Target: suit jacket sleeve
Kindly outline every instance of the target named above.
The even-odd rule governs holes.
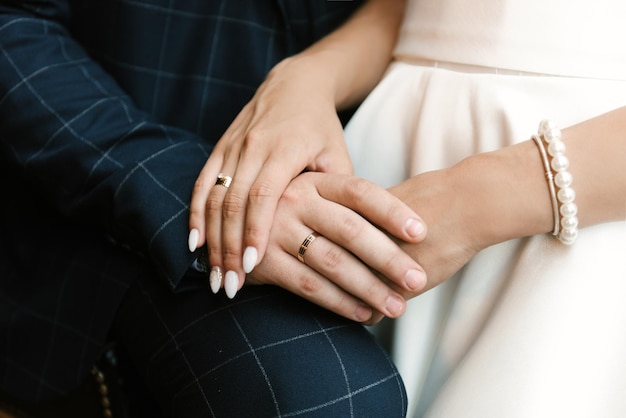
[[[70,34],[67,27],[69,7],[65,1],[32,1],[28,2],[4,2],[0,9],[0,158],[29,180],[30,192],[65,215],[83,222],[86,228],[98,230],[116,242],[148,258],[172,288],[176,288],[195,256],[188,252],[186,242],[189,203],[193,184],[210,151],[210,145],[192,133],[157,123],[147,114],[139,110],[108,74],[92,60]]]

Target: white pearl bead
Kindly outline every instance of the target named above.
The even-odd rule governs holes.
[[[555,122],[551,120],[546,120],[541,121],[538,128],[538,132],[539,136],[543,136],[546,131],[550,129],[553,129],[557,127]]]
[[[569,216],[567,217],[563,217],[561,221],[561,225],[563,229],[576,229],[578,225],[578,218],[575,216]]]
[[[560,154],[562,155],[557,155],[552,158],[551,165],[552,169],[558,172],[560,172],[566,170],[569,166],[569,162],[568,158],[564,155]]]
[[[558,200],[562,203],[571,203],[574,201],[576,194],[573,188],[569,187],[565,187],[567,188],[560,189],[558,192],[557,197],[558,195]]]
[[[572,202],[573,203],[565,203],[560,206],[560,214],[565,217],[572,217],[577,215],[577,211],[578,209],[576,204]]]
[[[559,238],[563,243],[568,244],[572,244],[575,240],[578,234],[578,230],[574,228],[575,229],[564,229],[560,232],[559,237]]]
[[[570,187],[573,181],[573,177],[569,171],[563,171],[559,172],[554,176],[554,180],[557,187],[561,188]]]
[[[548,153],[553,157],[554,157],[559,154],[564,154],[566,150],[566,147],[564,142],[560,140],[554,140],[549,144],[548,149]]]
[[[554,141],[559,140],[562,138],[560,129],[556,128],[552,128],[545,131],[543,136],[545,141],[550,144]]]
[[[572,175],[567,170],[569,167],[569,159],[565,156],[566,148],[565,143],[561,140],[562,136],[562,132],[552,120],[544,120],[539,123],[538,132],[539,140],[534,135],[533,138],[541,150],[547,143],[547,152],[551,158],[549,162],[545,159],[545,151],[543,155],[544,163],[550,167],[556,173],[554,176],[548,175],[548,181],[552,183],[551,188],[552,197],[553,201],[558,199],[560,205],[559,210],[561,218],[555,226],[555,230],[561,229],[557,236],[564,244],[571,245],[575,241],[578,234],[578,229],[577,206],[574,202],[576,195],[574,190],[571,186],[573,179]],[[554,196],[554,186],[558,187],[558,191],[557,196]]]

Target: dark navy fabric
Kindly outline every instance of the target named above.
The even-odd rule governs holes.
[[[114,323],[113,332],[119,342],[128,348],[130,359],[139,366],[139,373],[149,385],[167,417],[294,417],[381,418],[404,417],[406,413],[406,395],[398,373],[385,352],[374,341],[371,334],[361,326],[332,314],[276,287],[266,286],[245,287],[233,302],[222,294],[215,296],[208,290],[179,293],[173,296],[149,278],[142,277],[133,283]]]
[[[173,296],[200,283],[204,293],[206,282],[193,279],[189,268],[195,256],[187,251],[188,209],[193,183],[216,141],[275,63],[312,43],[344,21],[361,2],[357,1],[289,0],[39,0],[21,1],[1,0],[0,5],[0,190],[3,197],[0,206],[0,388],[14,395],[39,400],[63,394],[84,380],[107,337],[112,320],[128,288],[140,277],[148,277]],[[375,345],[366,344],[352,349],[375,350]],[[301,304],[304,313],[310,310],[307,304]]]

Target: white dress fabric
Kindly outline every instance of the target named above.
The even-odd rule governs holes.
[[[626,417],[626,220],[583,229],[574,246],[566,246],[550,235],[513,240],[488,248],[444,284],[409,302],[407,313],[394,324],[393,355],[408,388],[410,417],[605,417]],[[357,174],[388,187],[420,172],[447,167],[472,154],[496,149],[531,138],[541,119],[552,118],[563,128],[626,104],[626,3],[622,0],[499,0],[410,0],[393,63],[381,83],[361,106],[345,130]]]

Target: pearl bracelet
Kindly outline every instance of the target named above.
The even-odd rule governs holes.
[[[562,243],[569,245],[573,244],[578,234],[577,206],[574,202],[575,192],[571,186],[573,178],[569,170],[569,160],[565,155],[566,145],[561,139],[561,131],[551,120],[544,120],[539,125],[538,134],[531,137],[538,147],[544,167],[552,202],[554,221],[554,228],[552,234],[558,238]]]

